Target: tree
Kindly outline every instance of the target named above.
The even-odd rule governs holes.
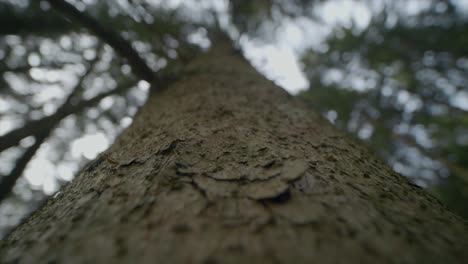
[[[123,132],[109,150],[92,162],[64,189],[8,236],[0,250],[1,261],[6,263],[53,262],[152,262],[159,261],[181,263],[297,262],[404,263],[461,263],[467,256],[466,225],[429,194],[394,172],[361,146],[349,139],[320,116],[264,78],[249,65],[225,38],[218,38],[209,53],[202,55],[178,72],[176,82],[156,82],[149,98],[136,115],[133,124]]]

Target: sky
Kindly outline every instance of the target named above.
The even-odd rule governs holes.
[[[326,24],[318,24],[302,17],[294,20],[286,19],[278,29],[273,43],[266,43],[261,40],[253,39],[246,37],[241,38],[241,44],[246,56],[257,69],[271,79],[290,93],[295,94],[308,88],[308,82],[303,73],[302,65],[298,59],[303,51],[311,47],[320,49],[326,36],[330,33],[333,28],[338,25],[345,26],[350,26],[353,21],[358,28],[364,28],[369,24],[371,17],[371,10],[364,3],[351,0],[336,0],[334,1],[329,1],[315,8],[315,12],[321,16]]]

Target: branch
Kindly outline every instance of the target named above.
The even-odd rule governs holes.
[[[49,136],[54,129],[58,122],[56,123],[49,124],[49,127],[43,131],[41,131],[35,135],[35,141],[33,145],[29,147],[17,161],[14,167],[9,175],[1,177],[0,184],[0,203],[9,196],[18,179],[22,176],[25,169],[40,147],[45,141]],[[59,112],[63,109],[68,106],[70,102],[82,89],[82,84],[84,80],[91,72],[94,67],[95,63],[100,59],[97,55],[96,58],[90,62],[90,65],[85,73],[79,80],[72,91],[68,96],[65,101],[59,108],[57,112]]]
[[[48,128],[38,132],[36,130],[35,142],[32,146],[28,148],[18,160],[10,174],[1,178],[0,185],[0,203],[6,198],[8,197],[16,182],[23,173],[27,165],[34,156],[37,151],[53,130],[63,118],[57,118],[52,119],[52,123],[48,123]],[[114,89],[99,95],[89,100],[81,102],[75,106],[70,107],[68,103],[63,104],[56,113],[63,111],[67,113],[75,113],[96,104],[104,98],[108,96],[122,93],[128,90],[129,87],[132,87],[133,81],[131,82],[126,82]],[[73,97],[74,93],[72,92],[65,102],[68,102]],[[46,117],[45,119],[39,120],[45,123],[50,122]],[[81,86],[77,86],[73,91],[79,90]],[[0,139],[4,140],[1,136]]]
[[[8,141],[12,139],[11,143],[12,145],[7,146],[7,148],[15,145],[22,139],[27,136],[32,135],[38,133],[41,129],[34,125],[35,121],[27,123],[23,128],[8,133],[4,136],[0,137],[0,152],[4,150],[2,146],[8,142],[2,143],[3,140]],[[87,76],[91,73],[95,65],[100,57],[96,56],[91,62],[85,73],[80,77],[77,83],[65,100],[57,110],[56,113],[59,113],[66,109],[71,102],[83,89],[82,85]],[[17,138],[12,136],[8,136],[12,133],[18,133]],[[44,129],[48,128],[55,123],[54,122],[50,122],[48,127],[44,126]],[[26,130],[30,130],[31,133],[27,135],[25,134]],[[61,118],[57,120],[60,120],[64,117],[59,117]],[[98,50],[101,46],[100,44]]]
[[[150,83],[156,78],[156,74],[152,70],[133,48],[128,41],[115,32],[104,27],[95,19],[93,17],[89,16],[83,12],[81,12],[72,5],[64,0],[47,0],[51,5],[53,7],[60,12],[66,17],[80,24],[92,32],[98,37],[113,48],[119,55],[126,59],[138,77],[147,81]]]
[[[0,34],[2,37],[6,35],[19,35],[28,36],[32,35],[53,36],[65,34],[74,29],[74,25],[62,23],[61,18],[49,13],[43,14],[39,8],[39,1],[36,3],[30,3],[29,7],[21,10],[8,3],[8,1],[0,1]]]
[[[63,69],[64,66],[69,65],[73,65],[76,63],[66,62],[48,62],[50,63],[41,64],[37,66],[32,66],[28,64],[15,66],[13,67],[7,67],[4,65],[0,67],[0,73],[4,73],[8,72],[22,74],[28,73],[28,71],[34,68],[44,69],[48,70],[52,70]]]
[[[9,175],[1,177],[0,186],[0,203],[6,198],[8,197],[12,190],[16,182],[23,173],[27,165],[34,156],[37,151],[49,135],[52,129],[44,132],[35,137],[35,141],[33,145],[28,148],[18,160],[15,165],[15,166]]]
[[[99,43],[96,48],[96,54],[97,54],[95,58],[89,62],[89,66],[85,72],[78,81],[75,85],[75,87],[64,102],[61,107],[64,107],[72,102],[78,95],[82,94],[82,93],[84,89],[83,84],[86,78],[94,69],[96,65],[96,64],[101,58],[101,57],[97,55],[100,54],[103,47],[102,43]]]
[[[468,114],[468,110],[458,107],[453,105],[448,102],[444,102],[444,101],[433,98],[428,98],[428,99],[433,101],[434,103],[439,104],[440,104],[446,107],[452,112],[454,112],[464,114]]]
[[[20,140],[24,138],[47,130],[51,127],[56,125],[64,118],[72,114],[80,111],[88,107],[94,106],[96,104],[101,100],[106,97],[111,95],[118,94],[125,92],[134,83],[133,79],[120,84],[117,88],[100,94],[91,99],[77,103],[76,105],[66,104],[62,105],[55,113],[42,119],[33,121],[28,123],[22,127],[15,130],[9,132],[3,136],[0,137],[0,152],[18,144]]]
[[[467,169],[457,164],[452,162],[446,158],[439,155],[425,148],[420,145],[413,139],[408,136],[398,135],[393,135],[397,138],[401,140],[410,146],[414,147],[424,155],[434,160],[438,161],[449,170],[456,175],[466,183],[468,184],[468,169]]]

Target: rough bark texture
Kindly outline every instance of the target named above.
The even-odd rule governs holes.
[[[327,122],[260,75],[227,45],[220,45],[188,66],[183,78],[167,89],[153,94],[135,117],[134,123],[124,132],[107,152],[88,166],[72,183],[8,237],[2,248],[0,262],[5,263],[401,263],[462,263],[468,259],[467,227],[463,221],[446,210],[437,200],[390,169],[359,145],[349,140]]]

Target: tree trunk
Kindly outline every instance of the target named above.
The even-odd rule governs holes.
[[[107,152],[94,161],[71,183],[3,241],[0,262],[5,263],[461,263],[468,259],[467,226],[430,195],[390,169],[361,146],[348,139],[317,114],[309,111],[305,106],[259,74],[228,45],[221,43],[189,65],[179,80],[167,89],[154,92],[136,116],[132,125],[121,135]]]

